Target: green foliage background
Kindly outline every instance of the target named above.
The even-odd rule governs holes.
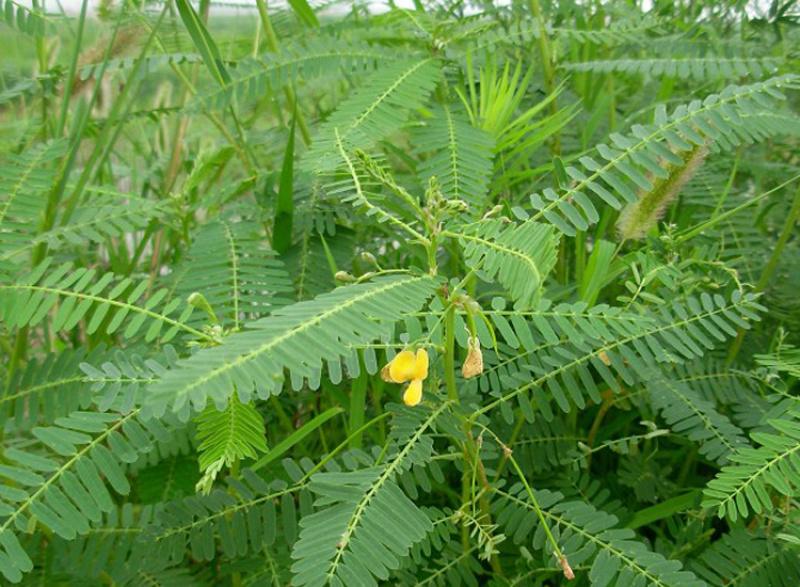
[[[292,1],[226,14],[207,0],[102,4],[67,17],[55,3],[0,1],[0,434],[0,572],[3,584],[155,586],[247,585],[365,587],[378,585],[664,587],[796,587],[800,582],[798,499],[800,495],[800,233],[798,65],[800,34],[796,2],[488,2],[416,1],[413,9],[369,3]],[[431,360],[420,405],[402,405],[404,385],[385,381],[380,371],[402,349],[426,349]]]

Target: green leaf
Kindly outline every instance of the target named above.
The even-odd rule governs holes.
[[[700,490],[692,490],[673,498],[671,498],[648,508],[641,509],[635,513],[633,517],[625,526],[629,528],[635,529],[669,517],[677,513],[684,512],[692,508],[697,505],[700,495]]]
[[[191,38],[202,57],[205,64],[213,79],[221,86],[226,86],[231,80],[216,44],[203,23],[188,0],[176,0],[176,5],[181,18]]]
[[[691,563],[691,568],[712,587],[723,587],[727,585],[742,587],[761,587],[765,585],[792,585],[800,572],[800,561],[797,560],[796,549],[789,548],[765,534],[763,530],[750,531],[743,528],[736,528],[724,534]]]
[[[475,217],[487,208],[487,195],[492,172],[494,142],[487,132],[471,125],[466,115],[445,105],[434,109],[434,118],[426,123],[416,134],[416,150],[423,153],[430,152],[431,156],[420,164],[417,172],[426,185],[430,178],[435,176],[444,196],[449,199],[461,200],[468,204],[470,215]]]
[[[259,453],[267,452],[266,431],[262,417],[252,404],[245,404],[240,401],[237,394],[233,394],[224,410],[219,410],[211,404],[196,418],[199,461],[201,471],[205,473],[197,485],[205,493],[209,492],[213,483],[222,467],[238,464],[240,460],[257,458]]]
[[[155,291],[149,299],[142,298],[149,283],[140,280],[134,287],[131,278],[116,280],[113,273],[105,273],[97,279],[95,270],[80,268],[73,270],[71,264],[62,265],[47,273],[50,261],[45,261],[39,267],[8,284],[0,284],[0,318],[10,327],[34,326],[43,322],[59,301],[63,303],[54,317],[53,326],[61,330],[72,330],[81,320],[86,320],[88,335],[100,331],[110,334],[120,331],[124,337],[131,338],[140,333],[146,324],[145,340],[151,341],[157,338],[168,343],[180,330],[198,339],[213,342],[213,337],[190,326],[187,322],[193,308],[184,305],[178,313],[180,302],[165,304],[160,314],[152,306],[165,295]],[[127,327],[121,329],[123,322]]]
[[[636,539],[632,529],[618,527],[618,518],[581,501],[569,501],[562,494],[543,490],[535,492],[544,519],[556,539],[570,545],[566,559],[591,565],[588,575],[592,587],[606,587],[623,581],[627,584],[650,585],[657,587],[706,587],[706,583],[685,569],[680,562],[651,551],[646,544]],[[519,544],[533,536],[533,547],[538,550],[543,549],[552,560],[551,546],[545,538],[540,521],[521,483],[517,483],[508,490],[493,490],[498,499],[493,502],[493,512],[499,525]]]
[[[288,0],[289,4],[299,20],[307,26],[311,28],[319,27],[319,22],[313,10],[306,0]]]
[[[730,422],[728,418],[717,411],[713,403],[705,400],[686,384],[670,380],[654,372],[647,380],[647,388],[654,407],[672,428],[675,433],[685,435],[691,440],[700,444],[699,452],[707,458],[722,464],[727,464],[730,454],[748,445],[741,430]]]
[[[52,458],[41,456],[28,447],[25,451],[8,448],[4,451],[4,460],[13,465],[0,465],[0,474],[7,479],[0,487],[0,509],[4,511],[0,532],[0,571],[11,581],[19,581],[22,573],[32,570],[31,560],[21,546],[16,533],[40,523],[48,527],[60,538],[71,540],[90,531],[90,525],[99,521],[102,513],[108,513],[113,507],[106,482],[119,494],[127,495],[131,489],[122,467],[127,456],[117,450],[125,438],[137,446],[134,460],[141,454],[151,452],[157,442],[180,437],[177,422],[163,424],[141,419],[138,408],[126,415],[88,412],[75,412],[64,418],[60,418],[55,426],[34,429],[34,435],[56,454]],[[91,430],[92,434],[76,431]]]
[[[650,182],[632,162],[651,171],[665,167],[676,154],[698,147],[718,146],[724,148],[731,148],[743,143],[742,133],[749,132],[751,126],[760,128],[754,135],[757,139],[787,131],[785,125],[772,125],[769,120],[774,111],[758,102],[774,88],[795,84],[798,78],[792,74],[775,77],[749,86],[730,86],[720,94],[710,94],[701,103],[678,106],[669,119],[646,125],[637,125],[629,138],[618,135],[616,144],[621,145],[619,151],[604,144],[597,145],[598,155],[607,162],[601,164],[590,156],[581,157],[578,164],[567,166],[565,171],[575,182],[558,194],[549,188],[531,195],[530,200],[535,211],[532,220],[546,219],[568,236],[576,235],[576,230],[586,230],[589,224],[597,222],[599,215],[589,195],[589,191],[596,193],[608,204],[617,209],[626,201],[630,203],[637,201],[636,189],[649,190]],[[719,116],[723,111],[727,117]]]
[[[408,117],[409,110],[421,107],[439,80],[440,72],[438,60],[428,58],[410,63],[406,62],[390,65],[369,78],[368,82],[344,101],[321,127],[314,138],[312,146],[306,154],[302,164],[303,168],[320,173],[333,171],[339,162],[337,154],[337,134],[346,152],[356,148],[364,149],[384,138],[404,124]]]
[[[730,465],[724,466],[715,479],[710,481],[704,491],[706,499],[703,503],[703,507],[714,508],[720,517],[727,516],[732,522],[740,518],[747,518],[751,512],[770,514],[776,507],[766,489],[769,485],[783,495],[790,495],[800,487],[800,460],[797,455],[800,450],[800,427],[797,423],[800,413],[795,411],[788,414],[787,420],[767,420],[770,425],[783,432],[784,436],[768,433],[754,433],[750,436],[762,446],[756,449],[750,448],[741,448],[729,456]]]
[[[551,226],[530,221],[515,225],[506,225],[500,220],[486,219],[443,234],[458,238],[465,245],[464,254],[469,266],[477,270],[479,275],[484,275],[491,279],[496,279],[508,289],[513,299],[519,303],[520,309],[526,309],[536,304],[544,287],[545,280],[554,267],[557,259],[558,236]]]
[[[197,232],[186,262],[176,270],[175,277],[167,282],[173,294],[171,303],[182,303],[195,292],[202,293],[223,327],[240,328],[243,321],[264,317],[276,308],[290,303],[292,287],[288,271],[267,244],[263,228],[252,222],[243,221],[235,222],[225,219],[219,219],[204,224]]]
[[[329,584],[372,584],[375,577],[385,579],[401,558],[432,529],[431,520],[403,493],[394,480],[413,463],[419,464],[430,458],[433,442],[424,434],[449,406],[446,402],[427,414],[423,409],[404,410],[398,414],[399,423],[394,445],[395,453],[386,464],[349,472],[321,472],[311,476],[310,489],[317,497],[315,504],[319,510],[302,520],[300,537],[293,549],[292,556],[296,561],[292,566],[293,584],[310,587],[322,587]]]
[[[390,330],[393,323],[409,312],[416,311],[433,293],[438,281],[429,276],[394,276],[377,279],[373,282],[342,287],[308,302],[301,302],[275,311],[271,316],[249,324],[249,329],[226,338],[221,346],[204,349],[179,364],[179,368],[170,371],[151,389],[146,402],[161,414],[169,403],[175,411],[188,416],[189,402],[197,408],[204,408],[209,398],[223,408],[236,385],[241,398],[249,398],[254,389],[262,399],[281,392],[285,369],[290,370],[294,381],[301,382],[303,378],[314,380],[324,361],[337,361],[353,352],[350,345],[367,343]]]

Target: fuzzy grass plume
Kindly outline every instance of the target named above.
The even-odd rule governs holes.
[[[621,240],[636,240],[644,238],[648,231],[652,229],[684,186],[691,178],[704,161],[709,151],[705,146],[696,146],[684,155],[682,164],[670,166],[668,177],[656,179],[653,183],[653,188],[649,191],[640,193],[638,201],[625,207],[621,213],[617,225],[617,230]]]

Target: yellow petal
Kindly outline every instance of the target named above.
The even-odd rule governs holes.
[[[423,380],[428,377],[429,357],[427,351],[424,349],[417,350],[412,379],[419,380]]]
[[[389,371],[389,375],[394,382],[399,383],[403,383],[413,378],[416,360],[413,352],[409,350],[404,350],[397,354],[390,364]]]
[[[422,396],[422,380],[416,379],[410,383],[403,396],[403,400],[405,404],[412,407],[417,405],[420,403]]]

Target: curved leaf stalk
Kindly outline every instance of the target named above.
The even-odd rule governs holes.
[[[475,423],[485,431],[492,435],[502,450],[505,459],[511,463],[526,490],[527,494],[545,532],[546,536],[552,547],[555,555],[562,569],[566,579],[575,579],[574,573],[565,555],[563,554],[547,524],[544,515],[523,471],[516,460],[513,456],[513,452],[506,444],[505,445],[493,431],[479,423]]]

